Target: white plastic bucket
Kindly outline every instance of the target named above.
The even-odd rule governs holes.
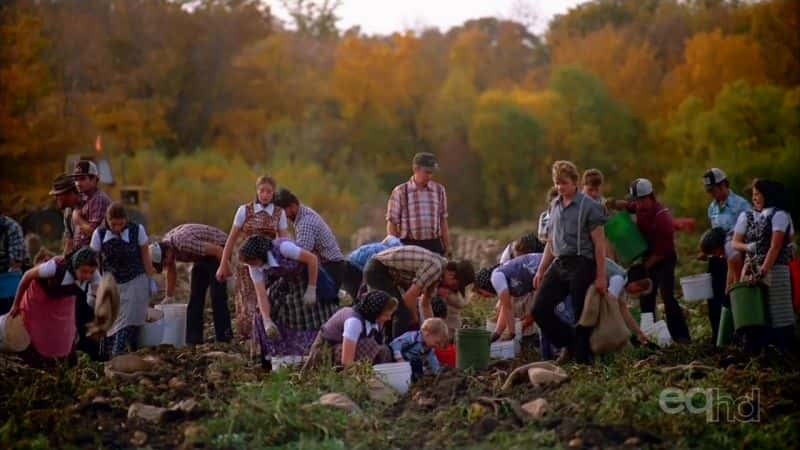
[[[641,313],[640,320],[640,328],[645,332],[654,325],[654,313]]]
[[[523,323],[521,319],[515,319],[515,336],[514,341],[521,341],[523,336],[523,331],[522,327]],[[485,329],[491,333],[495,332],[496,328],[496,321],[493,319],[487,318],[485,324]]]
[[[513,339],[509,341],[500,341],[492,343],[490,347],[490,358],[503,360],[516,358],[519,350],[519,343]]]
[[[166,304],[164,305],[157,305],[156,308],[164,313],[164,325],[163,344],[169,344],[178,347],[183,347],[186,343],[186,326],[187,304]]]
[[[703,274],[695,275],[681,278],[680,282],[683,293],[683,299],[689,302],[697,302],[713,298],[713,293],[711,276],[708,272]]]
[[[271,358],[272,370],[279,370],[279,369],[295,367],[302,365],[305,361],[306,358],[304,356],[294,355],[286,356],[275,357]]]
[[[139,345],[143,347],[153,347],[162,344],[164,336],[165,321],[164,318],[165,315],[163,311],[150,308],[148,310],[146,323],[141,328],[139,334]]]
[[[411,365],[407,362],[396,363],[378,364],[373,367],[375,374],[389,386],[397,390],[400,394],[404,394],[408,391],[411,379]]]

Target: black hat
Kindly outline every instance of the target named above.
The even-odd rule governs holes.
[[[439,166],[437,158],[431,153],[422,152],[424,153],[417,153],[414,157],[412,163],[414,167],[418,167],[434,171],[438,170]]]
[[[78,192],[73,179],[65,173],[63,173],[56,177],[53,182],[52,189],[48,195],[55,196],[66,193],[72,191]]]

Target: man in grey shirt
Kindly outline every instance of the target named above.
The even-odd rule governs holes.
[[[83,202],[73,179],[68,174],[60,174],[53,182],[53,187],[49,194],[55,198],[58,208],[63,211],[64,221],[63,248],[64,254],[70,254],[73,250],[73,242],[75,231],[72,216],[73,210],[81,207]]]
[[[606,294],[607,288],[605,257],[605,237],[603,227],[606,221],[606,215],[601,205],[578,191],[578,172],[573,163],[566,161],[557,161],[552,168],[553,181],[559,194],[551,205],[549,229],[544,255],[533,281],[536,291],[532,313],[543,333],[557,346],[566,348],[557,363],[564,363],[574,357],[581,363],[591,363],[592,357],[589,345],[590,328],[578,326],[574,329],[556,317],[555,307],[570,295],[576,318],[581,316],[587,289],[593,283],[600,294]]]

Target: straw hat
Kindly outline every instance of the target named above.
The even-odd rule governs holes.
[[[30,337],[24,326],[22,313],[12,318],[9,313],[0,317],[0,351],[5,352],[21,352],[28,348],[30,344]]]
[[[87,336],[104,337],[114,324],[118,315],[120,306],[120,297],[117,283],[111,274],[107,273],[101,281],[97,289],[95,297],[95,316],[93,321],[88,324],[87,329]]]

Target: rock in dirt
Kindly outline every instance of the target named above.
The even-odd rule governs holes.
[[[145,377],[144,377],[139,380],[139,385],[144,388],[149,389],[154,387],[154,383],[149,378]]]
[[[145,359],[133,354],[126,354],[115,357],[105,364],[104,371],[105,375],[109,378],[117,378],[133,380],[142,376],[152,375],[156,364],[151,360]]]
[[[229,353],[221,351],[209,351],[211,352],[203,353],[202,357],[216,360],[221,362],[232,363],[240,363],[242,364],[246,361],[242,355],[235,353]]]
[[[626,440],[625,441],[623,445],[626,446],[633,447],[637,447],[641,446],[642,442],[643,441],[639,438],[634,436],[635,437],[631,437]]]
[[[160,423],[164,421],[166,417],[167,409],[165,408],[148,405],[136,402],[138,403],[132,403],[128,410],[128,419],[138,419],[155,423]]]
[[[549,404],[547,400],[543,398],[539,398],[530,402],[528,402],[522,405],[522,409],[533,418],[538,420],[544,418],[549,412]]]
[[[172,412],[179,412],[186,415],[191,415],[196,413],[200,411],[200,406],[198,402],[194,399],[188,399],[178,402],[169,408]]]
[[[141,431],[135,431],[130,441],[131,444],[136,447],[140,447],[144,446],[147,442],[148,438],[147,434]]]
[[[375,378],[371,378],[368,383],[369,395],[371,400],[387,404],[391,404],[398,400],[398,396],[394,390],[381,381]]]
[[[567,380],[568,376],[566,372],[560,367],[551,364],[552,367],[533,367],[528,370],[528,374],[531,384],[535,386],[546,386],[559,384]]]
[[[318,401],[318,404],[343,410],[352,413],[360,413],[360,409],[357,404],[344,394],[336,393],[331,393],[323,395]]]
[[[126,354],[115,357],[106,364],[112,370],[123,373],[132,373],[149,371],[153,368],[151,362],[146,360],[139,356],[134,354]]]
[[[424,396],[421,392],[417,392],[413,398],[417,405],[422,408],[427,408],[435,405],[436,401],[432,398]]]
[[[579,438],[575,438],[571,440],[570,440],[568,444],[568,447],[573,449],[582,448],[584,447],[584,443],[583,439]]]
[[[172,389],[173,390],[180,390],[186,387],[186,383],[182,380],[176,377],[173,377],[169,380],[168,384],[168,388]]]
[[[189,444],[193,445],[202,443],[206,441],[208,437],[208,431],[205,427],[194,424],[190,424],[184,431],[184,444]]]
[[[501,389],[506,390],[510,388],[524,373],[528,373],[530,379],[530,371],[533,369],[543,369],[551,371],[562,371],[566,376],[566,372],[558,366],[549,362],[544,362],[540,361],[523,365],[513,370],[506,380]]]
[[[211,383],[218,383],[222,381],[223,381],[224,377],[223,373],[217,370],[209,370],[206,376],[208,382]]]

